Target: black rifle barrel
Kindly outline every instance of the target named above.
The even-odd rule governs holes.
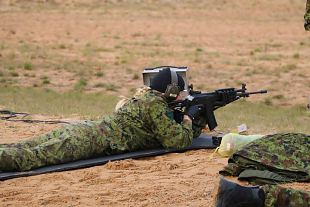
[[[259,90],[261,91],[249,92],[237,92],[237,96],[242,97],[248,97],[249,95],[256,94],[260,94],[267,93],[267,90]]]
[[[267,90],[261,90],[259,91],[251,92],[247,92],[247,94],[258,94],[267,93]]]

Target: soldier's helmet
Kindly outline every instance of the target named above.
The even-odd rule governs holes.
[[[165,97],[171,100],[174,100],[178,96],[180,92],[184,90],[185,86],[185,83],[181,75],[177,74],[175,70],[168,68],[166,68],[158,72],[155,77],[151,79],[150,84],[150,88],[165,94]]]

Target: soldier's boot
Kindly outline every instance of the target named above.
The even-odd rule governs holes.
[[[245,187],[229,181],[223,178],[221,178],[219,185],[215,203],[216,203],[215,207],[264,207],[265,195],[264,191],[258,187],[252,186],[254,187]]]

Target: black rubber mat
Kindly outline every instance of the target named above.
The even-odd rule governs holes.
[[[221,138],[216,137],[212,137],[205,134],[202,134],[201,136],[193,140],[192,146],[182,149],[155,149],[139,151],[126,153],[125,154],[113,155],[95,158],[85,160],[81,160],[67,163],[49,166],[38,168],[30,171],[20,172],[4,172],[0,173],[0,180],[5,180],[14,178],[30,176],[47,173],[64,171],[77,169],[90,167],[104,164],[110,161],[122,160],[131,158],[132,159],[160,155],[168,153],[179,152],[183,152],[188,150],[201,149],[209,149],[216,148],[220,144]]]

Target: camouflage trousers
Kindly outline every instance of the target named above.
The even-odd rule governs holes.
[[[108,140],[100,126],[99,122],[94,122],[88,121],[70,125],[64,127],[50,132],[50,133],[32,138],[32,139],[12,144],[0,144],[0,171],[24,171],[44,166],[63,163],[93,157],[110,154],[110,144]]]
[[[298,190],[287,188],[281,187],[277,185],[266,185],[262,186],[263,191],[264,189],[265,195],[265,207],[308,207],[310,206],[310,202],[309,200],[310,196],[310,192]]]

